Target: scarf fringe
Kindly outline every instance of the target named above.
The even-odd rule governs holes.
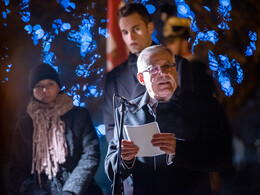
[[[34,100],[29,103],[27,109],[28,114],[30,115],[33,121],[33,125],[34,129],[33,134],[33,143],[32,166],[31,173],[33,174],[35,170],[37,171],[39,184],[41,185],[40,173],[45,173],[48,177],[49,181],[50,180],[57,175],[59,164],[65,163],[68,152],[66,140],[65,135],[65,123],[59,118],[66,113],[74,107],[73,101],[70,97],[65,94],[59,94],[55,102],[51,104],[43,104],[39,102]]]

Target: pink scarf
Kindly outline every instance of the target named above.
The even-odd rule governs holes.
[[[28,104],[27,109],[28,114],[30,115],[33,121],[33,125],[34,129],[33,134],[33,143],[32,166],[31,173],[33,174],[36,169],[38,176],[39,184],[41,185],[40,175],[43,171],[47,175],[49,180],[50,180],[57,175],[59,163],[60,164],[64,163],[67,155],[67,146],[65,136],[65,123],[59,118],[73,108],[73,101],[70,97],[65,94],[58,94],[58,95],[54,103],[48,104],[44,104],[37,101],[33,100]]]

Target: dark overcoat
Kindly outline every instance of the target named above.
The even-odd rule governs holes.
[[[39,186],[37,173],[31,174],[32,160],[32,146],[33,126],[33,122],[31,118],[28,114],[23,118],[22,118],[18,124],[14,135],[10,166],[10,176],[11,182],[18,194],[46,194],[44,193],[55,195],[61,194],[64,191],[68,191],[78,195],[79,194],[87,194],[88,191],[93,191],[93,188],[99,189],[97,185],[94,182],[94,175],[98,166],[100,158],[100,154],[99,141],[91,119],[87,109],[79,107],[75,107],[60,118],[65,122],[66,129],[65,134],[68,149],[68,153],[65,163],[60,165],[56,177],[49,181],[45,174],[41,174],[42,189]]]
[[[166,103],[159,103],[155,115],[147,100],[148,93],[131,101],[139,107],[135,112],[126,111],[124,124],[133,126],[146,124],[152,122],[157,121],[162,133],[173,133],[176,137],[177,141],[176,148],[176,154],[171,164],[168,164],[166,160],[169,157],[165,154],[154,157],[137,157],[133,168],[129,169],[122,164],[123,179],[132,180],[133,194],[151,195],[168,194],[211,194],[210,182],[208,172],[211,171],[218,171],[225,167],[230,161],[231,155],[231,141],[229,128],[224,114],[217,101],[211,97],[198,97],[189,93],[183,93],[179,87],[175,92],[170,101]],[[112,181],[117,165],[117,146],[118,144],[117,131],[115,128],[115,138],[110,142],[105,162],[105,172]],[[121,114],[117,108],[117,120],[119,120]],[[128,139],[124,133],[124,139]]]

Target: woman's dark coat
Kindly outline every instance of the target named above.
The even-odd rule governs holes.
[[[65,122],[66,129],[65,133],[68,149],[68,153],[65,163],[60,165],[57,175],[50,181],[45,174],[41,174],[42,189],[39,187],[37,174],[31,174],[32,160],[32,147],[33,125],[31,117],[27,115],[19,122],[14,135],[13,146],[10,165],[10,177],[11,181],[18,193],[27,194],[53,194],[51,195],[61,194],[64,190],[76,194],[87,194],[87,191],[93,188],[94,182],[94,175],[97,169],[99,163],[100,157],[99,141],[90,116],[86,108],[75,107],[60,118]]]

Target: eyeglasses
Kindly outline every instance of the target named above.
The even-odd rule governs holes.
[[[55,86],[54,82],[51,82],[44,85],[42,85],[38,84],[40,85],[35,85],[34,90],[37,92],[42,92],[44,88],[47,90],[48,90],[54,87]]]
[[[164,72],[168,72],[172,71],[175,66],[175,63],[167,63],[161,66],[159,65],[152,65],[148,67],[143,71],[142,72],[142,73],[146,72],[150,72],[148,73],[152,75],[154,74],[158,74],[160,71],[160,70]]]

